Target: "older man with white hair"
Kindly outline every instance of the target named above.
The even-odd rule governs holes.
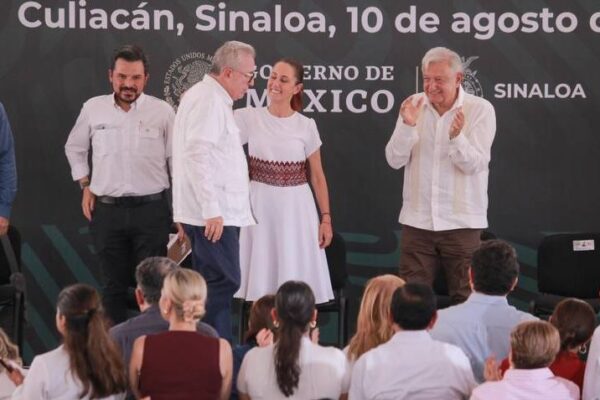
[[[396,127],[386,147],[386,160],[394,170],[405,166],[404,177],[403,202],[399,222],[403,224],[401,247],[400,276],[410,282],[420,282],[432,285],[437,271],[442,267],[447,278],[449,294],[453,303],[463,302],[470,293],[468,271],[471,254],[479,247],[481,230],[487,227],[487,193],[490,153],[496,129],[495,111],[492,105],[484,99],[467,93],[462,89],[463,69],[461,60],[457,52],[438,46],[428,51],[422,59],[422,68],[424,92],[409,97],[402,102]]]
[[[214,54],[212,68],[202,81],[194,85],[184,94],[175,119],[173,146],[173,205],[175,221],[183,223],[184,228],[192,243],[193,267],[201,273],[207,282],[208,292],[205,321],[213,326],[223,338],[232,339],[231,310],[232,299],[240,284],[238,227],[255,224],[250,208],[248,168],[232,108],[233,102],[242,98],[253,84],[256,73],[255,50],[248,44],[236,41],[230,41],[223,44]]]

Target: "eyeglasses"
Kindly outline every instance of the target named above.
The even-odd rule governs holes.
[[[257,72],[256,70],[249,72],[244,72],[234,69],[232,70],[235,71],[241,74],[247,78],[248,79],[248,83],[252,82],[257,76]]]

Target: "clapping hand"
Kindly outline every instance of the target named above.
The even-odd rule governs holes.
[[[411,126],[415,126],[419,115],[422,108],[424,100],[424,96],[420,97],[416,105],[413,102],[414,95],[404,100],[401,105],[399,113],[404,123]]]

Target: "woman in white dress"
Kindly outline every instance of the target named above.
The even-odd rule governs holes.
[[[99,294],[93,287],[85,284],[76,284],[67,287],[60,292],[57,303],[56,326],[63,338],[63,344],[56,349],[35,357],[25,378],[15,369],[9,376],[18,387],[13,394],[12,399],[38,400],[51,399],[57,400],[88,399],[97,399],[116,400],[125,398],[127,383],[125,369],[120,353],[108,334]]]
[[[345,399],[348,392],[350,376],[346,357],[342,351],[333,347],[323,347],[310,341],[309,334],[310,328],[315,328],[317,315],[314,295],[306,283],[297,281],[290,281],[283,284],[276,293],[275,307],[271,312],[275,324],[278,328],[278,337],[276,342],[265,347],[255,347],[247,353],[243,360],[237,380],[238,393],[241,400]]]
[[[306,282],[314,292],[317,304],[327,302],[334,297],[331,285],[324,248],[331,244],[332,230],[327,183],[322,167],[320,152],[321,140],[314,120],[299,113],[302,108],[303,66],[293,60],[283,59],[274,65],[267,85],[268,107],[236,109],[235,116],[243,143],[248,143],[249,157],[251,206],[258,225],[242,228],[240,234],[241,287],[235,296],[253,301],[265,295],[274,293],[281,284],[289,280],[300,280]],[[315,207],[315,197],[320,211],[320,218]],[[314,199],[309,184],[309,179],[315,194]]]

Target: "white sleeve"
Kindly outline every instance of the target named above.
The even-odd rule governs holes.
[[[495,136],[496,128],[496,122],[495,111],[493,107],[490,103],[486,102],[481,105],[481,109],[472,112],[467,114],[465,109],[465,126],[462,133],[450,141],[449,150],[449,155],[451,162],[465,174],[475,174],[487,170],[491,157],[491,147]]]
[[[216,145],[225,133],[226,126],[222,113],[214,102],[207,103],[197,102],[181,116],[182,131],[175,134],[185,134],[184,160],[188,161],[182,165],[186,170],[186,174],[194,184],[192,186],[197,202],[201,205],[203,219],[213,218],[222,215],[215,186],[217,183],[214,179],[216,172],[215,154],[218,150]]]
[[[305,138],[305,144],[304,142],[305,150],[305,157],[307,158],[320,148],[322,143],[315,120],[311,118],[308,123],[308,134]]]
[[[31,399],[42,400],[49,399],[47,386],[50,381],[50,378],[47,366],[42,358],[36,357],[33,361],[29,370],[22,384],[13,392],[12,399],[19,399],[27,400]]]
[[[591,341],[585,371],[582,394],[582,400],[600,400],[600,327],[596,328]]]
[[[395,169],[399,169],[406,165],[409,161],[412,149],[418,140],[417,128],[405,124],[400,116],[396,124],[394,131],[385,149],[386,160],[391,167]]]
[[[76,181],[90,174],[88,160],[88,156],[90,145],[90,137],[91,131],[90,122],[88,117],[88,113],[85,103],[68,137],[65,147],[65,153],[71,168],[72,177],[74,181]]]

